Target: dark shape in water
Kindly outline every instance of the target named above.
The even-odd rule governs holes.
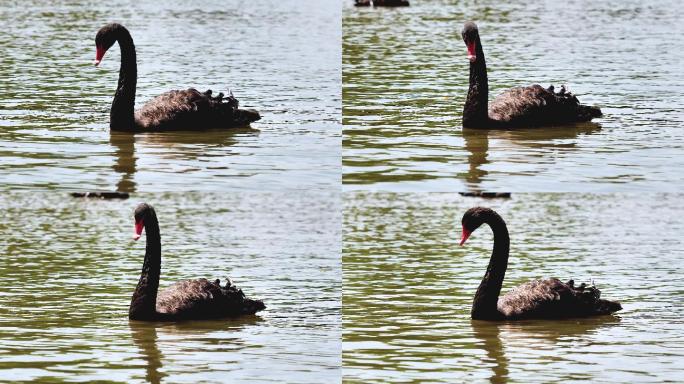
[[[110,23],[101,28],[96,35],[96,56],[95,65],[99,64],[107,50],[117,41],[121,50],[121,63],[117,90],[115,94],[110,114],[110,130],[138,132],[149,131],[192,130],[246,126],[261,118],[256,110],[238,109],[238,100],[230,93],[225,99],[222,93],[217,97],[211,98],[211,90],[201,93],[195,89],[175,90],[164,93],[148,101],[139,111],[134,111],[137,75],[136,53],[132,38],[128,30],[120,24]]]
[[[159,384],[169,374],[163,371],[163,356],[157,345],[157,333],[156,324],[144,323],[132,321],[129,324],[131,328],[133,340],[140,350],[142,360],[145,364],[146,373],[145,378],[148,383],[153,384]]]
[[[504,129],[508,128],[529,127],[588,121],[596,117],[603,116],[599,108],[580,104],[579,100],[562,86],[559,92],[555,94],[553,85],[546,89],[537,84],[527,87],[511,88],[495,98],[490,104],[488,100],[488,82],[486,64],[477,26],[472,22],[466,22],[462,32],[462,37],[467,47],[470,63],[469,88],[463,112],[463,127]]]
[[[466,197],[472,197],[493,198],[510,198],[512,193],[508,192],[459,192],[460,195]]]
[[[584,283],[576,288],[573,280],[564,283],[557,279],[535,280],[516,287],[503,296],[499,297],[508,262],[510,240],[505,222],[498,214],[489,208],[477,207],[467,210],[462,219],[463,232],[460,244],[463,245],[473,231],[483,224],[488,224],[494,233],[494,247],[487,270],[475,294],[471,314],[472,319],[489,320],[539,318],[563,318],[584,317],[609,314],[623,309],[618,302],[600,299],[600,291],[594,286],[587,287]]]
[[[154,320],[168,321],[192,319],[211,319],[253,314],[265,308],[264,303],[260,300],[253,300],[246,297],[241,289],[237,288],[229,279],[223,287],[218,279],[212,282],[206,279],[188,280],[180,281],[158,293],[161,268],[161,249],[159,225],[154,208],[146,203],[141,203],[135,210],[135,240],[139,238],[144,227],[146,232],[146,252],[140,279],[131,300],[129,311],[129,318],[135,320],[156,321]]]
[[[355,6],[363,6],[386,7],[390,7],[409,6],[410,4],[408,0],[355,0]]]
[[[108,199],[128,199],[130,194],[123,192],[74,192],[69,195],[75,198],[87,198]]]

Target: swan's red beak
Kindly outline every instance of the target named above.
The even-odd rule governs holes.
[[[144,223],[142,219],[138,221],[136,221],[135,226],[135,234],[133,235],[133,239],[136,240],[138,240],[141,236],[144,227]]]
[[[462,246],[467,240],[471,234],[473,232],[466,230],[468,229],[463,228],[462,231],[462,235],[460,243],[460,246]]]
[[[468,52],[468,58],[471,63],[476,61],[476,45],[474,41],[472,42],[467,42],[466,44]]]
[[[93,65],[98,66],[102,60],[103,56],[105,55],[106,51],[104,48],[97,46],[96,49],[96,58]]]

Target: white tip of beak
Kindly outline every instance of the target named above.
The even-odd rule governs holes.
[[[99,66],[99,65],[101,61],[99,60],[94,60],[93,63],[96,67]]]
[[[132,236],[133,240],[136,240],[137,241],[141,236],[142,235],[135,234]]]

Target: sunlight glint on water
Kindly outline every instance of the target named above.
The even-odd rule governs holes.
[[[112,380],[120,382],[196,382],[204,381],[322,383],[340,379],[340,311],[341,277],[339,253],[340,219],[339,194],[309,193],[297,197],[263,193],[234,195],[199,193],[139,194],[126,201],[75,200],[65,194],[23,193],[4,194],[0,199],[0,367],[1,380]],[[179,280],[197,278],[231,278],[248,296],[263,299],[268,308],[255,316],[231,320],[164,323],[128,322],[128,306],[141,271],[146,241],[133,242],[133,209],[140,200],[154,204],[160,221],[162,241],[162,289]]]
[[[684,363],[684,309],[681,305],[684,283],[678,277],[683,267],[681,195],[647,194],[514,194],[511,200],[484,200],[449,194],[399,193],[344,193],[343,270],[343,375],[349,382],[467,382],[476,379],[494,382],[564,382],[585,379],[595,382],[619,382],[680,381]],[[464,247],[459,247],[462,215],[468,208],[479,205],[492,207],[506,220],[511,238],[511,254],[502,292],[532,279],[549,277],[590,283],[593,279],[603,298],[619,300],[625,308],[615,316],[549,321],[491,322],[470,320],[471,301],[488,263],[493,239],[488,227],[477,229]]]
[[[684,109],[680,108],[684,93],[684,30],[679,16],[682,5],[674,0],[581,2],[456,2],[437,0],[421,0],[404,9],[358,9],[345,2],[343,45],[343,167],[345,190],[440,191],[468,190],[533,192],[540,191],[680,191],[684,185]],[[544,86],[567,84],[583,103],[600,106],[605,116],[590,124],[511,132],[481,132],[461,129],[461,116],[468,85],[468,59],[460,33],[465,20],[477,21],[488,65],[490,100],[507,88],[538,83]]]
[[[228,188],[241,190],[323,189],[339,183],[340,91],[340,5],[334,0],[306,3],[298,1],[247,2],[204,1],[200,4],[177,1],[159,2],[146,0],[133,2],[43,1],[3,2],[0,6],[0,20],[5,27],[0,43],[0,187],[15,189],[92,189],[148,192],[186,190],[224,191]],[[231,89],[242,107],[258,109],[263,117],[248,130],[133,135],[109,135],[109,111],[117,83],[120,55],[117,45],[108,51],[98,69],[93,66],[95,34],[101,26],[115,20],[129,28],[136,46],[138,63],[137,106],[166,91],[192,87],[224,93]]]

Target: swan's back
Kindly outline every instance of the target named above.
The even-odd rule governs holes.
[[[224,97],[222,93],[215,97],[211,96],[211,90],[201,93],[195,89],[191,88],[186,90],[173,90],[162,94],[152,99],[135,113],[135,121],[138,128],[147,131],[186,130],[213,128],[224,128],[244,126],[261,118],[257,111],[239,109],[237,99],[231,95]]]
[[[222,287],[218,280],[211,282],[205,278],[200,279],[180,281],[158,293],[156,307],[157,312],[165,316],[177,319],[192,319],[215,318],[248,314],[253,314],[265,308],[263,302],[259,300],[253,300],[246,297],[243,292],[229,281]]]
[[[497,308],[507,318],[513,319],[528,318],[562,318],[581,317],[614,313],[622,308],[619,303],[600,299],[600,292],[596,287],[583,284],[576,288],[572,279],[566,284],[557,279],[548,279],[546,280],[535,280],[518,286],[499,298]]]
[[[559,92],[554,92],[553,86],[546,89],[537,84],[527,87],[512,88],[499,95],[490,103],[488,112],[491,119],[503,125],[514,127],[519,126],[534,126],[558,123],[577,122],[588,121],[595,117],[602,116],[599,108],[583,105],[579,101],[576,96],[566,91],[563,86]]]

